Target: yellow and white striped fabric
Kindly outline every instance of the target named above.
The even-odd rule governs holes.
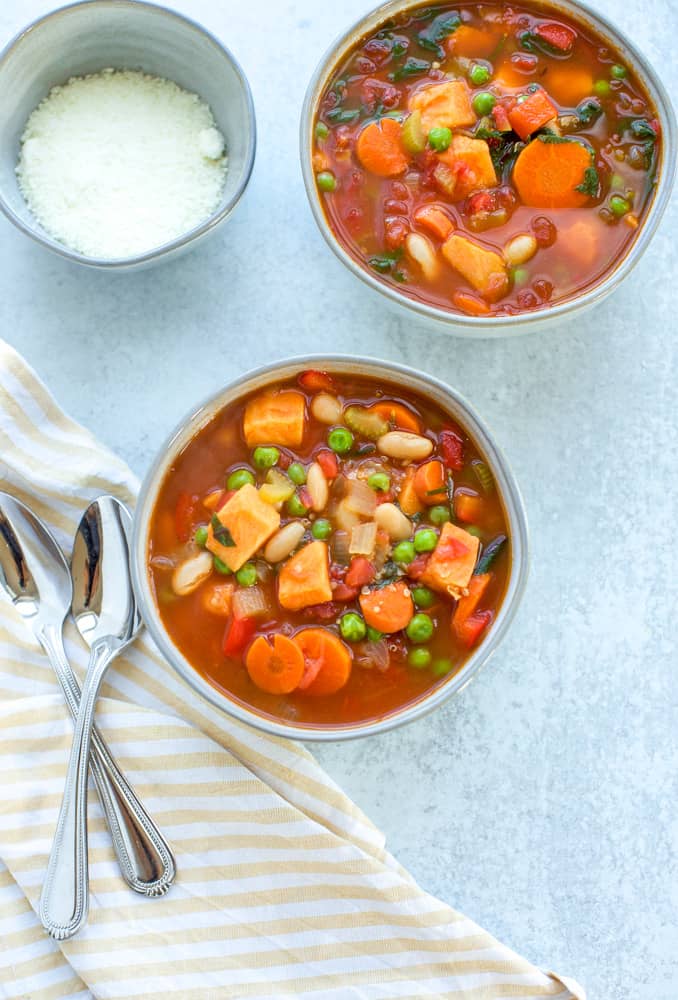
[[[178,881],[163,899],[146,899],[130,892],[119,875],[96,796],[90,796],[91,913],[87,928],[74,940],[57,944],[44,933],[35,914],[63,785],[72,727],[50,666],[9,603],[0,605],[0,997],[45,999],[94,997],[199,1000],[300,997],[345,1000],[350,998],[451,997],[462,1000],[549,998],[584,1000],[581,987],[543,972],[502,945],[466,917],[422,891],[386,851],[382,835],[328,777],[301,745],[263,735],[215,712],[178,679],[145,636],[108,673],[97,718],[114,754],[177,852]],[[41,382],[12,349],[0,342],[0,487],[31,505],[50,525],[67,552],[83,506],[99,493],[108,490],[133,505],[137,482],[127,467],[61,412]],[[66,642],[73,665],[81,676],[87,653],[71,628]]]

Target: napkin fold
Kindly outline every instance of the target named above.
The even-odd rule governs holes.
[[[177,678],[145,633],[107,673],[97,712],[98,723],[118,761],[175,850],[179,876],[167,896],[152,900],[131,893],[120,876],[97,797],[89,799],[91,906],[88,926],[73,940],[56,943],[42,930],[36,911],[63,788],[72,725],[50,665],[11,605],[0,601],[0,998],[142,998],[146,1000],[304,997],[328,1000],[381,1000],[398,997],[453,997],[457,1000],[535,999],[586,1000],[577,983],[545,973],[504,946],[472,921],[422,890],[385,849],[384,837],[299,744],[265,735],[220,714]],[[0,488],[22,499],[44,518],[67,553],[83,508],[98,494],[109,491],[132,506],[139,484],[125,464],[61,411],[38,377],[10,347],[0,341]],[[82,679],[88,652],[70,625],[65,640],[73,667]]]

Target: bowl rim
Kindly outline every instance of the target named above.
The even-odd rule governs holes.
[[[607,36],[621,52],[626,51],[646,89],[655,103],[662,130],[662,152],[653,193],[647,214],[627,252],[617,261],[607,275],[581,293],[556,304],[508,316],[472,316],[443,309],[410,297],[373,275],[348,253],[334,233],[324,212],[312,168],[313,126],[317,105],[327,79],[352,46],[365,32],[365,24],[376,18],[375,26],[396,12],[426,5],[424,0],[388,0],[369,11],[338,35],[322,56],[309,81],[302,105],[299,131],[301,171],[312,214],[323,238],[338,259],[363,283],[393,303],[424,319],[433,321],[450,333],[461,336],[495,336],[526,333],[599,303],[625,279],[641,258],[653,236],[668,205],[675,177],[678,154],[678,129],[675,113],[667,91],[651,63],[628,37],[605,16],[581,0],[547,0],[546,7],[557,12],[559,8],[571,17],[593,25],[603,36]]]
[[[220,711],[271,735],[312,742],[336,742],[388,731],[422,717],[462,690],[496,651],[517,611],[526,586],[529,569],[529,549],[527,516],[517,481],[489,428],[466,399],[458,391],[432,375],[398,363],[375,358],[323,353],[291,356],[244,372],[204,399],[180,420],[159,449],[143,480],[137,500],[131,554],[132,581],[142,618],[151,636],[170,665],[190,687]],[[294,725],[263,715],[218,690],[196,670],[173,643],[163,625],[152,590],[147,561],[148,528],[159,490],[172,461],[218,411],[247,392],[292,376],[309,367],[400,381],[460,415],[460,421],[481,447],[495,475],[508,524],[511,543],[511,569],[506,590],[492,628],[459,670],[415,701],[383,717],[363,723],[329,726]]]
[[[26,36],[49,21],[63,16],[78,8],[92,7],[127,8],[134,9],[145,8],[181,23],[183,27],[200,34],[231,64],[242,87],[247,110],[248,142],[240,180],[231,198],[221,207],[196,226],[172,240],[141,253],[119,258],[96,257],[73,250],[40,229],[38,221],[33,227],[16,214],[0,192],[0,209],[9,221],[32,240],[71,261],[102,270],[123,270],[155,260],[180,249],[213,230],[232,213],[248,185],[254,165],[256,150],[256,117],[250,85],[240,64],[225,44],[215,35],[197,21],[167,6],[143,0],[77,0],[72,3],[54,9],[36,18],[17,32],[0,52],[0,67],[15,48]]]

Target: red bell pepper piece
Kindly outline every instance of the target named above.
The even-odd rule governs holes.
[[[184,491],[179,496],[176,503],[174,517],[175,529],[178,540],[183,543],[187,542],[191,536],[193,519],[198,498]]]
[[[463,438],[453,430],[448,429],[441,431],[439,437],[440,448],[443,460],[446,467],[457,471],[463,469],[463,455],[464,449]]]
[[[310,392],[315,393],[323,391],[334,391],[334,383],[331,377],[327,372],[316,370],[307,370],[299,374],[298,379],[299,384],[305,389]]]
[[[477,611],[462,622],[455,625],[455,633],[462,644],[470,649],[479,639],[481,635],[493,619],[493,612],[489,610]]]
[[[430,558],[430,553],[424,553],[416,556],[414,560],[407,566],[407,575],[412,579],[417,580],[421,578],[425,571]]]
[[[338,462],[336,454],[328,450],[321,450],[316,454],[315,459],[320,466],[325,476],[329,480],[335,479],[338,474]]]
[[[256,622],[254,618],[246,617],[239,618],[233,617],[227,625],[224,634],[222,642],[222,650],[225,656],[237,656],[242,653],[256,630]]]
[[[568,54],[572,51],[577,36],[575,32],[570,28],[555,22],[546,22],[538,24],[534,30],[534,34],[550,48],[560,53]]]
[[[375,577],[375,568],[372,562],[365,557],[361,556],[356,556],[352,558],[345,580],[346,584],[351,587],[359,588],[373,581]]]

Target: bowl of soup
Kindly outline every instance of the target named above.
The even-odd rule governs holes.
[[[183,678],[219,709],[270,733],[304,739],[340,739],[382,731],[420,716],[460,690],[494,651],[517,609],[527,575],[527,526],[518,488],[488,429],[460,394],[433,377],[391,363],[334,356],[293,359],[244,375],[198,407],[171,435],[146,477],[137,506],[132,573],[144,621],[165,656]]]
[[[677,154],[675,117],[663,85],[647,60],[613,25],[581,3],[487,5],[467,3],[418,5],[408,0],[390,0],[349,29],[323,57],[309,85],[301,117],[301,164],[312,213],[326,242],[351,272],[398,308],[453,332],[489,336],[531,330],[603,300],[626,276],[645,250],[669,200]]]

